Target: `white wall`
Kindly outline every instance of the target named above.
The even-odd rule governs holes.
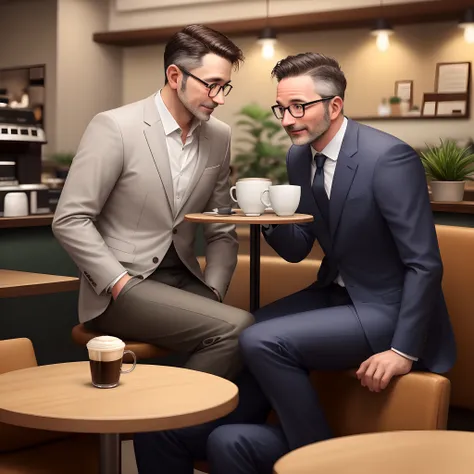
[[[120,30],[150,28],[195,23],[207,23],[237,19],[241,20],[255,18],[261,18],[266,16],[266,0],[111,0],[109,30]],[[381,0],[270,0],[270,16],[280,16],[312,12],[333,11],[356,8],[379,6]],[[416,3],[421,0],[384,0],[384,5],[405,3]],[[442,1],[440,0],[427,0],[431,1]]]
[[[75,151],[86,126],[93,116],[99,112],[121,105],[122,87],[122,50],[116,47],[100,45],[92,41],[93,33],[107,28],[108,16],[108,6],[105,0],[58,0],[57,25],[57,108],[56,147],[58,151]]]
[[[48,141],[48,145],[42,149],[46,153],[55,147],[56,103],[56,35],[57,29],[56,0],[27,0],[4,3],[0,5],[0,68],[6,68],[39,64],[46,64],[46,92],[45,115],[45,127]]]
[[[261,57],[260,48],[253,37],[237,38],[233,40],[245,51],[246,63],[232,78],[234,88],[223,107],[217,108],[215,115],[233,126],[234,151],[241,135],[235,124],[238,119],[236,113],[243,105],[254,102],[268,108],[275,103],[276,84],[270,79],[270,71],[277,60],[291,54],[307,51],[317,51],[336,57],[340,62],[348,80],[345,111],[348,116],[374,116],[381,98],[393,95],[395,80],[414,79],[415,104],[421,105],[422,92],[433,92],[436,62],[461,61],[474,61],[474,45],[469,45],[464,42],[461,30],[453,23],[443,23],[400,27],[396,29],[396,33],[391,39],[391,48],[384,54],[375,48],[375,39],[364,29],[280,35],[274,60],[265,61]],[[164,45],[125,49],[123,68],[123,102],[128,103],[153,93],[162,86],[164,77],[162,56]],[[474,118],[467,120],[431,120],[375,121],[366,123],[397,136],[414,146],[424,146],[425,142],[437,142],[440,137],[466,138],[474,136]]]

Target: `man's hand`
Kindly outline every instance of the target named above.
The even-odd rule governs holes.
[[[411,370],[413,362],[391,350],[379,353],[372,356],[361,364],[356,374],[362,386],[367,387],[370,391],[379,392],[387,387],[393,376],[402,375],[407,374]]]
[[[113,299],[116,300],[124,286],[132,277],[128,274],[126,274],[112,287],[111,291]]]

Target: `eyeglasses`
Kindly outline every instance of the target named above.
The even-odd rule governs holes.
[[[301,104],[292,104],[287,107],[284,107],[278,104],[271,107],[274,114],[277,119],[282,120],[284,116],[286,110],[288,110],[291,115],[295,118],[300,118],[304,116],[306,107],[321,102],[333,99],[333,98],[337,96],[331,96]]]
[[[221,85],[217,83],[208,83],[205,81],[194,75],[185,69],[178,66],[181,71],[188,76],[189,76],[198,81],[208,88],[208,96],[211,98],[215,98],[220,92],[222,90],[225,97],[229,94],[233,87],[232,85],[228,83],[224,85]]]

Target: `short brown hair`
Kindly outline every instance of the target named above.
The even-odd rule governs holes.
[[[347,85],[347,81],[339,64],[335,59],[319,53],[313,53],[309,52],[287,57],[279,61],[273,69],[271,75],[279,81],[285,78],[306,75],[312,77],[316,84],[321,87],[325,85],[324,95],[335,95],[344,99],[345,90]]]
[[[164,54],[165,84],[167,83],[166,71],[171,64],[175,64],[190,69],[201,66],[202,57],[210,53],[215,54],[227,60],[237,69],[244,60],[244,56],[242,50],[223,34],[206,26],[197,24],[187,26],[183,29],[172,36],[166,45]]]

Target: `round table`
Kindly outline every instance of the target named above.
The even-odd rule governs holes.
[[[312,215],[304,214],[297,214],[283,217],[267,211],[263,214],[257,217],[252,217],[244,215],[241,210],[236,210],[236,213],[231,215],[220,215],[216,213],[206,213],[186,214],[183,218],[189,221],[203,224],[216,223],[228,223],[237,225],[250,224],[250,312],[253,312],[259,308],[260,304],[260,237],[261,225],[268,224],[293,224],[313,222],[314,218]]]
[[[278,460],[274,467],[274,474],[339,474],[344,471],[353,474],[418,474],[422,473],[437,474],[453,473],[458,474],[472,474],[474,464],[474,432],[448,431],[403,431],[367,434],[338,438],[309,445],[289,453]]]
[[[133,372],[121,376],[120,385],[112,389],[98,389],[91,385],[89,362],[75,362],[42,366],[19,370],[0,375],[0,422],[31,428],[80,433],[100,433],[100,472],[104,474],[120,474],[121,467],[120,434],[174,429],[196,425],[217,419],[231,412],[238,404],[238,389],[232,382],[210,374],[182,368],[138,364]]]

